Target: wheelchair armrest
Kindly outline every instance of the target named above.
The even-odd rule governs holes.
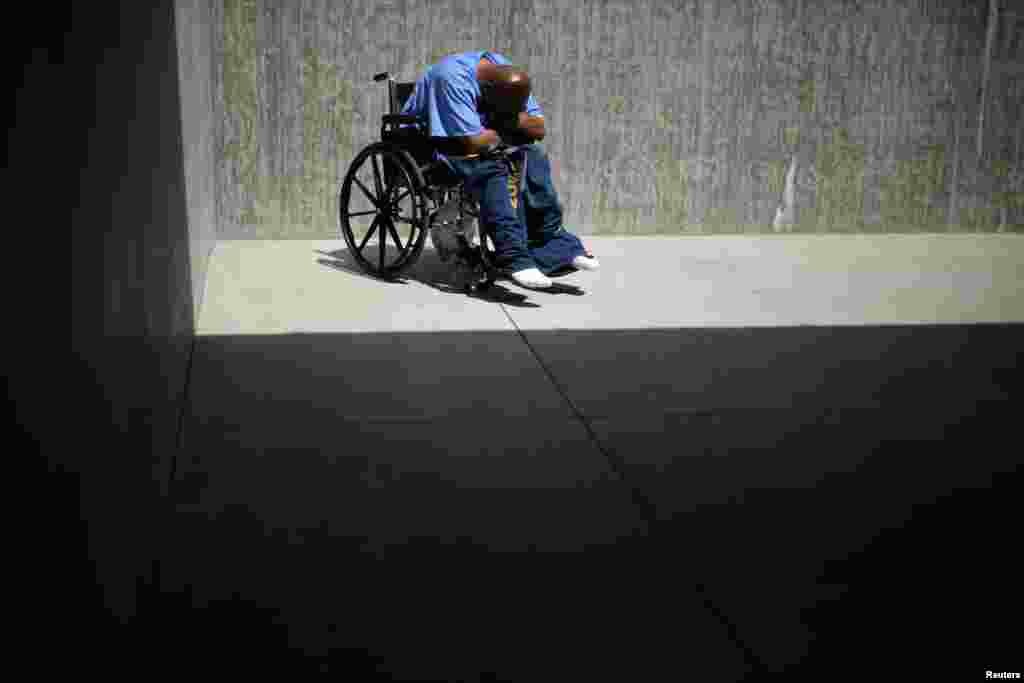
[[[447,158],[451,159],[462,160],[482,159],[489,160],[506,159],[511,155],[525,149],[528,145],[525,144],[512,146],[503,144],[496,144],[480,152],[467,155],[458,155],[446,154]]]
[[[419,118],[415,115],[393,114],[387,114],[382,117],[383,124],[415,124],[420,122]]]
[[[504,143],[499,143],[484,150],[478,155],[482,158],[506,158],[510,155],[514,154],[526,148],[530,143],[511,145]]]

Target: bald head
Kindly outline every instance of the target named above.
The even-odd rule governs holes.
[[[531,93],[531,86],[529,76],[524,68],[513,65],[496,65],[488,63],[483,63],[479,72],[478,79],[480,83],[483,98],[487,107],[497,112],[510,114],[524,111],[527,100]]]

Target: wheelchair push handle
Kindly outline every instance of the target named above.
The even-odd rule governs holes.
[[[373,81],[378,82],[390,79],[390,72],[383,72],[377,74],[373,76]]]

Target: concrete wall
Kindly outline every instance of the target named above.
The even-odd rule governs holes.
[[[164,0],[154,3],[125,2],[75,6],[72,19],[75,32],[66,48],[73,76],[67,85],[39,92],[58,93],[62,123],[26,136],[38,140],[50,132],[80,126],[85,144],[67,145],[82,155],[64,154],[70,168],[79,170],[79,194],[71,215],[73,373],[55,394],[51,381],[42,382],[46,394],[35,397],[45,418],[38,427],[49,443],[50,468],[71,473],[80,499],[74,515],[87,525],[87,551],[74,559],[89,558],[91,565],[81,574],[103,590],[103,603],[113,615],[124,617],[134,613],[136,577],[148,576],[152,548],[161,541],[158,518],[164,502],[162,484],[167,479],[175,450],[195,326],[195,293],[201,291],[205,259],[214,238],[212,182],[204,174],[203,127],[202,114],[209,48],[188,8]],[[189,121],[188,143],[183,151],[182,112],[198,116]],[[186,68],[179,74],[179,35]],[[178,32],[178,17],[190,19]],[[195,2],[191,11],[200,12],[202,3]],[[182,80],[189,96],[181,99]]]
[[[217,219],[214,174],[217,163],[216,127],[214,115],[213,73],[215,68],[213,45],[213,5],[202,0],[179,0],[176,4],[176,16],[182,120],[182,133],[188,217],[192,296],[194,304],[195,318],[199,318],[208,260],[217,238],[216,223]]]
[[[215,4],[217,123],[221,138],[217,156],[220,233],[224,238],[336,238],[336,189],[355,153],[377,137],[384,93],[369,77],[386,69],[409,81],[444,54],[471,49],[497,49],[532,71],[536,95],[549,118],[547,144],[570,228],[582,233],[863,232],[1012,231],[1024,226],[1024,69],[1024,15],[1001,11],[993,36],[980,157],[977,143],[989,8],[987,2],[882,0],[817,3],[774,0],[589,1],[433,0],[429,2],[225,0]]]

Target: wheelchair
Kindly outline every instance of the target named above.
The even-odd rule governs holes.
[[[488,289],[502,274],[495,265],[494,243],[491,234],[480,225],[478,206],[449,168],[434,157],[435,150],[455,159],[496,158],[509,163],[511,177],[519,177],[513,192],[518,192],[524,173],[509,158],[522,146],[502,146],[479,154],[453,155],[442,149],[443,140],[430,139],[427,123],[415,117],[398,113],[414,89],[416,83],[399,83],[386,71],[372,77],[375,82],[387,81],[389,113],[382,117],[380,141],[372,143],[355,156],[342,183],[339,200],[340,230],[353,258],[365,272],[380,279],[393,280],[413,266],[421,255],[428,234],[442,262],[454,261],[455,279],[468,294]]]

